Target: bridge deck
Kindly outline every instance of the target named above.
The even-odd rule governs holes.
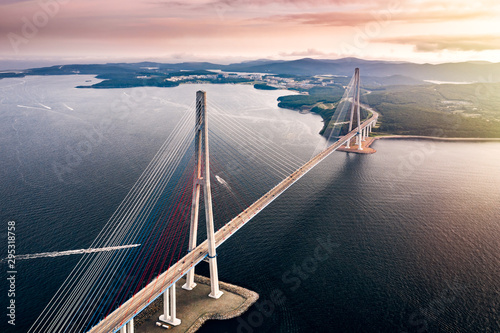
[[[175,282],[182,278],[187,272],[208,256],[208,243],[206,240],[150,283],[94,327],[88,333],[116,332],[125,324],[133,318],[159,296]],[[216,248],[220,245],[273,201],[287,189],[296,182],[314,167],[346,142],[356,136],[359,128],[356,128],[350,132],[333,144],[318,154],[286,178],[220,229],[215,234]],[[378,113],[371,109],[372,116],[361,124],[361,129],[378,119]]]

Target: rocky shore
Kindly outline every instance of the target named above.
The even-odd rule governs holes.
[[[194,313],[199,313],[199,316],[193,320],[188,320],[190,323],[187,328],[185,324],[188,324],[184,319],[188,319],[180,313],[177,314],[183,321],[182,327],[174,327],[168,331],[179,332],[184,332],[191,333],[196,332],[207,320],[222,320],[234,318],[240,316],[250,308],[259,298],[258,294],[250,290],[224,282],[220,282],[219,286],[222,291],[228,294],[232,294],[237,295],[243,299],[242,303],[235,307],[223,307],[218,309],[206,308],[207,311],[204,310],[205,306],[200,312],[199,306],[193,304]],[[137,332],[156,332],[156,328],[145,328],[154,322],[163,308],[163,297],[159,297],[149,306],[134,318],[135,326]],[[208,286],[209,291],[210,279],[199,275],[195,275],[195,281],[199,286],[196,288]],[[178,289],[178,292],[185,292],[185,291]],[[164,331],[158,328],[158,332]],[[177,285],[181,285],[181,280]]]
[[[388,135],[386,136],[378,136],[374,138],[377,139],[413,139],[424,140],[443,141],[447,141],[468,142],[500,142],[500,138],[459,138],[439,137],[427,136],[405,135]]]
[[[257,293],[247,289],[224,282],[219,282],[220,289],[234,293],[239,295],[245,298],[245,302],[238,308],[224,313],[214,312],[208,312],[199,317],[197,321],[185,332],[188,333],[193,333],[197,331],[206,321],[213,319],[218,320],[222,320],[229,319],[241,316],[244,313],[258,300],[259,296]],[[195,275],[195,282],[210,285],[210,279],[199,275]]]

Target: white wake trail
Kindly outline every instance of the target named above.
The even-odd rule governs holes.
[[[18,260],[33,259],[37,258],[54,257],[64,256],[68,255],[81,254],[101,252],[120,250],[125,249],[138,247],[142,244],[131,244],[133,245],[116,246],[112,247],[98,248],[93,248],[73,250],[54,252],[38,253],[34,254],[16,255],[14,259]],[[7,260],[7,258],[3,258],[2,262]]]
[[[41,103],[38,103],[38,104],[47,109],[52,110],[52,108]]]
[[[236,195],[229,184],[228,184],[226,180],[225,180],[221,177],[217,175],[215,175],[216,180],[228,190],[231,195],[236,198]]]
[[[229,184],[221,177],[217,175],[215,175],[216,180],[221,184],[228,188],[229,189],[230,189]]]
[[[17,107],[24,108],[32,109],[45,110],[44,108],[36,107],[27,106],[21,105],[17,105]]]

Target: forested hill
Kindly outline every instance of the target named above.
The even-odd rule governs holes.
[[[447,63],[441,64],[420,64],[405,62],[375,61],[352,58],[346,58],[333,60],[304,58],[297,60],[289,61],[261,60],[237,63],[225,65],[206,62],[162,63],[150,62],[128,63],[90,64],[78,64],[46,67],[30,69],[19,71],[0,71],[0,77],[20,77],[28,75],[55,75],[80,74],[92,74],[97,75],[123,73],[145,74],[158,73],[170,73],[182,70],[219,70],[241,72],[249,72],[302,75],[330,75],[351,76],[354,68],[359,67],[363,76],[382,77],[399,75],[419,80],[453,81],[472,82],[500,82],[500,63],[478,62]]]

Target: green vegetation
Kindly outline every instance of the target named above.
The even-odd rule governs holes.
[[[182,76],[197,75],[217,75],[217,73],[205,70],[195,70],[191,71],[182,71],[170,73],[167,75],[170,77]]]
[[[0,79],[5,78],[9,78],[22,77],[26,76],[22,73],[7,72],[5,73],[0,73]]]
[[[314,87],[308,90],[306,94],[283,96],[278,98],[279,103],[278,106],[283,108],[287,108],[296,110],[300,110],[306,108],[312,109],[318,103],[337,103],[340,99],[344,93],[343,87],[339,86],[335,86],[331,87]]]
[[[174,87],[184,83],[209,83],[216,84],[239,83],[254,83],[254,80],[233,75],[226,76],[209,70],[213,68],[251,72],[274,73],[265,76],[270,82],[286,85],[288,89],[299,91],[299,95],[283,96],[277,99],[280,107],[319,114],[323,119],[326,127],[340,100],[351,77],[353,68],[357,66],[362,67],[362,84],[365,89],[362,93],[362,102],[368,104],[380,113],[378,134],[391,134],[457,137],[500,137],[500,83],[483,83],[454,85],[448,84],[439,85],[424,83],[422,79],[466,81],[483,80],[488,74],[500,72],[500,64],[481,65],[469,63],[437,66],[408,64],[396,64],[372,62],[365,62],[354,59],[347,61],[319,61],[311,59],[303,59],[298,61],[269,63],[236,64],[227,66],[205,63],[164,64],[150,62],[130,64],[121,63],[107,64],[64,65],[0,73],[0,79],[20,77],[31,75],[95,75],[104,81],[88,86],[81,86],[77,88],[95,88],[100,89],[142,87]],[[277,89],[263,82],[253,85],[257,89],[272,90]],[[331,76],[324,74],[336,74]]]
[[[264,83],[256,83],[258,84],[254,84],[254,88],[260,90],[278,90],[278,88],[271,86],[268,85]]]
[[[283,96],[278,98],[279,103],[278,104],[279,107],[291,109],[295,110],[308,111],[319,114],[323,118],[324,126],[320,133],[323,134],[327,124],[331,118],[338,102],[342,97],[345,91],[343,87],[338,85],[327,87],[314,87],[308,90],[306,94]]]
[[[77,86],[77,88],[91,88],[100,89],[121,88],[144,87],[174,87],[180,84],[177,82],[166,81],[165,78],[159,77],[153,77],[151,78],[125,78],[117,79],[119,78],[109,79],[105,80],[90,86]]]
[[[79,86],[76,88],[96,88],[98,89],[142,87],[175,87],[182,83],[209,83],[216,84],[239,83],[251,82],[251,80],[237,77],[227,77],[225,78],[217,73],[205,70],[195,70],[191,71],[181,71],[169,73],[155,72],[146,72],[142,71],[134,72],[108,73],[98,75],[97,78],[104,79],[104,81],[88,86]],[[194,76],[191,78],[183,79],[176,81],[169,80],[169,79],[182,77]],[[195,76],[200,76],[197,78],[193,77]]]
[[[379,124],[375,134],[387,134],[455,137],[482,137],[487,138],[500,137],[500,83],[478,83],[459,85],[446,84],[438,85],[406,85],[377,87],[376,90],[363,92],[362,102],[368,104],[380,113]],[[296,110],[313,112],[319,114],[323,119],[325,124],[320,133],[324,134],[328,122],[333,114],[338,103],[344,92],[344,88],[339,85],[327,87],[315,87],[307,90],[307,94],[278,97],[280,107]],[[362,111],[362,118],[368,117],[368,112]]]
[[[229,84],[246,83],[253,82],[253,80],[248,79],[244,78],[234,77],[229,77],[225,78],[223,77],[219,77],[215,79],[200,79],[193,81],[196,82],[204,83],[221,84]],[[187,81],[182,81],[185,82],[194,82],[191,80],[185,80]]]
[[[442,85],[408,86],[388,87],[383,91],[374,92],[366,96],[367,103],[381,114],[380,126],[376,131],[382,134],[416,135],[454,137],[482,137],[487,138],[500,137],[500,84],[485,83],[457,85]]]

